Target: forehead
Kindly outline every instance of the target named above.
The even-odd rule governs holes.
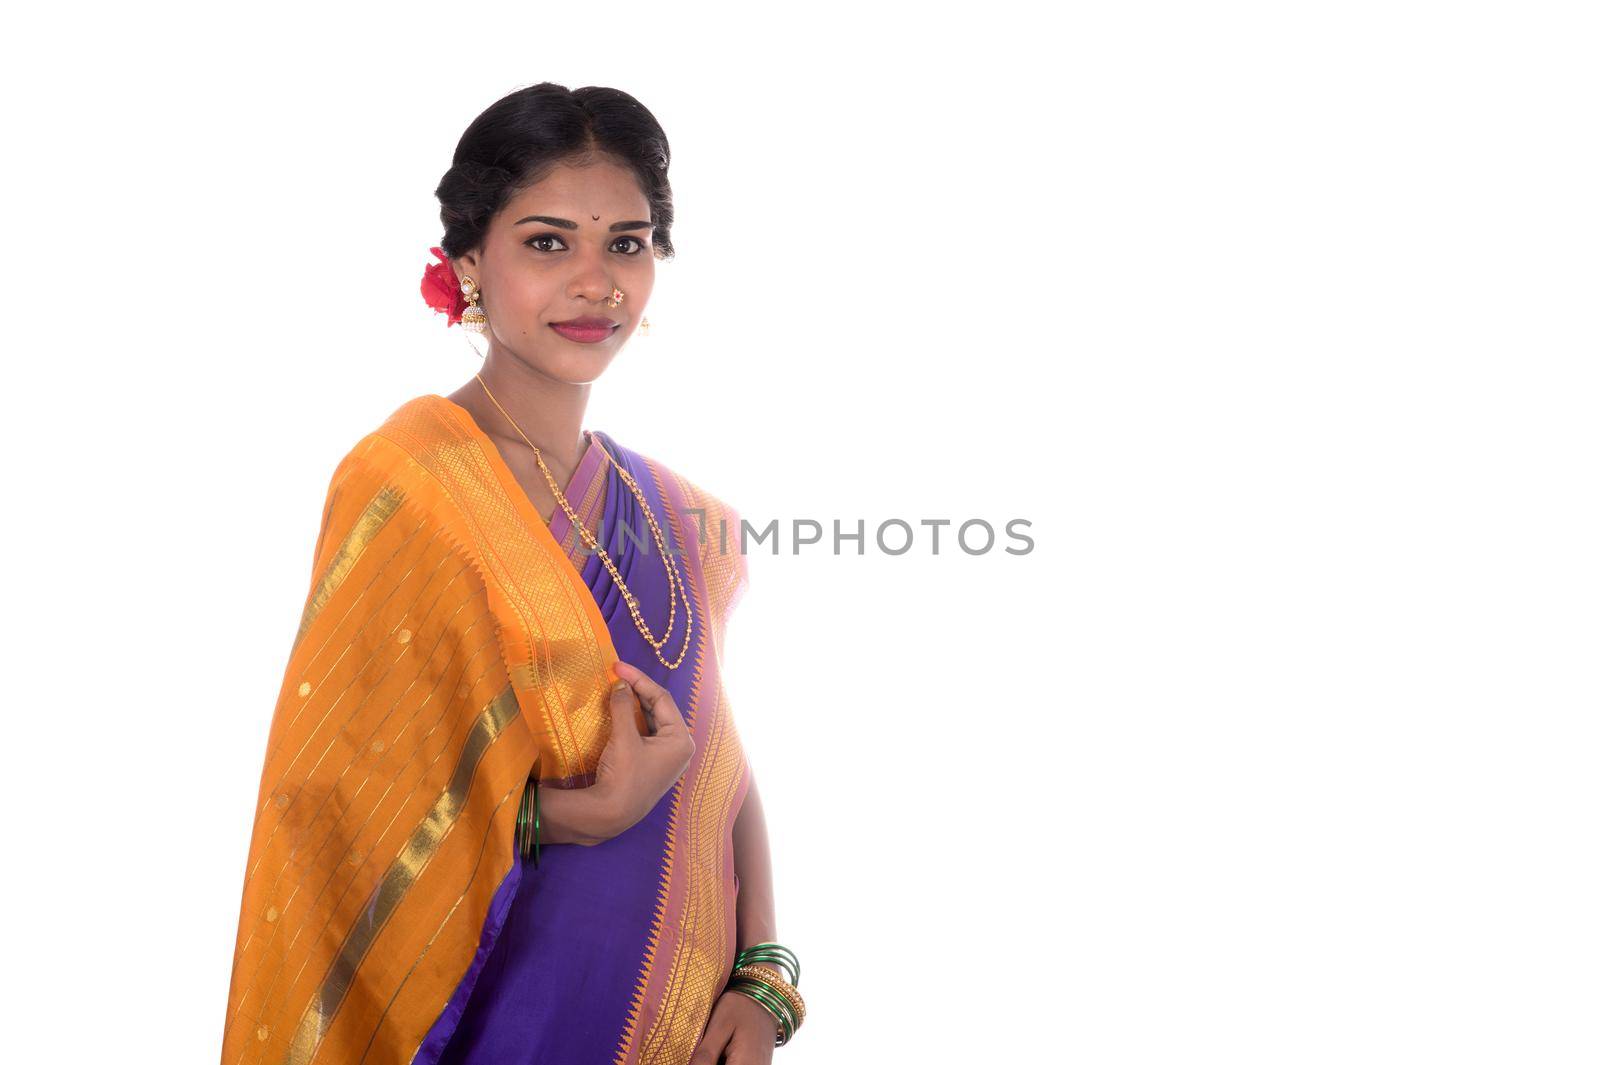
[[[600,224],[627,219],[646,219],[650,218],[648,201],[630,170],[609,161],[600,161],[587,165],[561,164],[538,182],[513,194],[501,215],[512,220],[530,214],[542,214],[568,218],[583,224],[593,223],[593,216],[598,215]]]

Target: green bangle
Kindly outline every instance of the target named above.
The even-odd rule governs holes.
[[[768,1010],[779,1020],[780,1026],[784,1029],[776,1045],[781,1046],[791,1039],[799,1024],[799,1019],[789,1001],[775,989],[759,981],[746,977],[736,977],[728,986],[764,1004]]]
[[[524,786],[520,800],[515,829],[515,847],[518,855],[526,860],[531,854],[535,867],[539,864],[540,844],[540,817],[537,776],[530,775]]]
[[[793,952],[780,944],[768,942],[755,944],[739,952],[735,961],[735,968],[741,965],[759,961],[772,962],[785,969],[790,983],[798,986],[800,971],[799,961]]]
[[[745,978],[738,978],[728,984],[728,989],[743,994],[759,1003],[777,1020],[779,1028],[775,1045],[782,1046],[791,1038],[795,1030],[795,1021],[788,1003],[776,992],[758,981]]]
[[[531,803],[527,784],[524,780],[524,786],[521,791],[515,825],[515,848],[519,858],[526,858],[529,843],[528,830]]]
[[[752,945],[739,952],[735,958],[734,968],[757,962],[767,962],[775,964],[784,970],[789,983],[798,988],[800,976],[800,966],[797,958],[791,950],[777,943],[766,942]]]

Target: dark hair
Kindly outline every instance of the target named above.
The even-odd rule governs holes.
[[[548,81],[512,92],[487,108],[466,128],[455,149],[452,165],[435,189],[445,232],[439,247],[452,259],[481,247],[491,219],[517,191],[536,183],[562,163],[581,164],[607,158],[632,170],[650,206],[653,253],[658,260],[673,257],[670,229],[673,218],[671,190],[667,175],[671,152],[664,131],[651,113],[632,96],[618,89],[594,86],[571,89]]]

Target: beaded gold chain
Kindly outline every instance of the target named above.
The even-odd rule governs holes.
[[[693,618],[688,595],[672,555],[668,552],[665,537],[641,489],[629,472],[612,458],[596,437],[592,441],[607,461],[615,468],[643,511],[666,570],[669,595],[669,619],[664,635],[657,641],[644,619],[637,600],[626,584],[610,556],[576,514],[543,459],[541,451],[526,435],[494,396],[480,375],[474,374],[486,394],[532,451],[554,497],[587,547],[599,555],[627,605],[636,627],[663,665],[670,669],[678,668],[689,649]],[[675,621],[677,599],[681,595],[684,601],[686,624],[683,646],[675,660],[668,661],[660,650],[669,640]]]

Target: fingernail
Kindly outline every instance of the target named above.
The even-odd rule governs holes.
[[[613,686],[612,690],[615,692],[621,692],[628,691],[630,686],[625,681],[619,680]]]

